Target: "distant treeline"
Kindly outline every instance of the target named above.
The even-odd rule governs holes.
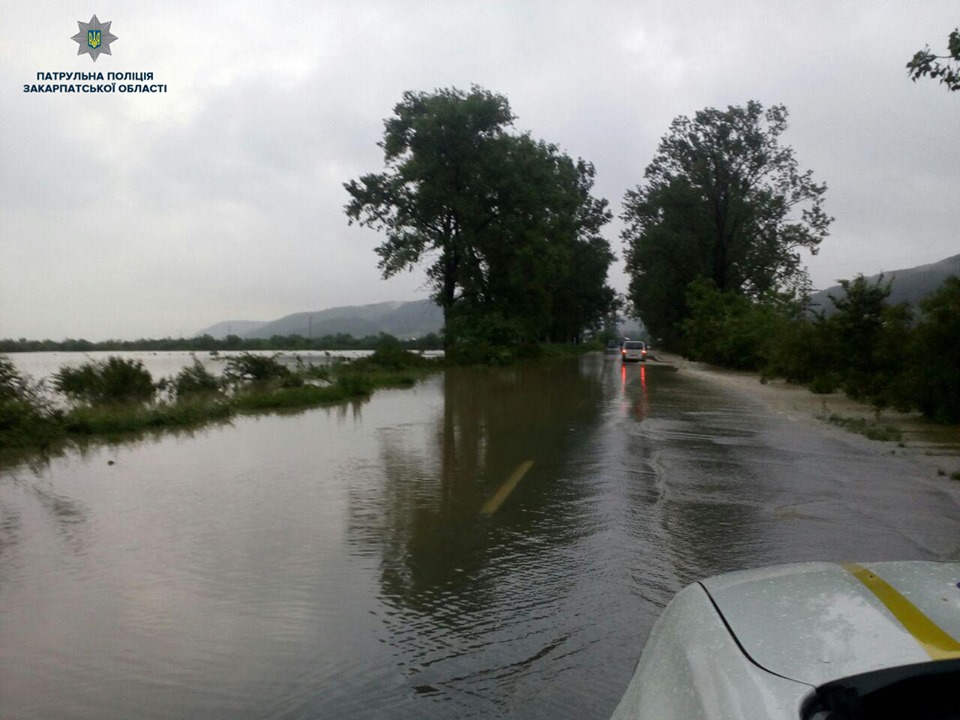
[[[398,340],[389,334],[383,333],[356,338],[349,334],[339,333],[315,338],[307,338],[300,335],[275,335],[269,338],[242,338],[233,334],[219,340],[208,334],[187,338],[175,338],[124,340],[109,340],[96,342],[80,339],[51,340],[5,339],[0,340],[0,353],[35,352],[147,351],[215,351],[228,350],[241,351],[264,350],[374,350],[386,342],[397,343],[409,350],[436,350],[444,348],[440,334],[431,333],[419,338],[407,340]]]

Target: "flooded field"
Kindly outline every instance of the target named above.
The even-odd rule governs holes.
[[[614,359],[597,355],[497,369],[447,370],[408,390],[378,391],[368,402],[291,414],[242,417],[225,426],[72,450],[58,457],[0,463],[0,718],[39,718],[607,718],[625,688],[651,623],[675,591],[697,577],[738,568],[798,560],[960,559],[958,486],[876,446],[772,414],[745,395],[654,363],[624,367]]]
[[[55,352],[13,353],[8,356],[19,370],[37,380],[47,379],[63,367],[77,367],[87,362],[103,360],[112,356],[140,361],[156,380],[176,375],[180,370],[191,365],[195,358],[212,373],[222,374],[228,359],[241,353],[232,351],[214,352],[163,351],[159,352],[124,351],[98,351],[85,353],[75,352]],[[371,351],[287,351],[283,352],[265,351],[254,351],[250,354],[276,357],[278,361],[292,368],[299,362],[309,365],[323,365],[341,359],[347,360],[369,355]]]

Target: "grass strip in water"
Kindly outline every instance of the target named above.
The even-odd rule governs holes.
[[[87,436],[104,434],[109,435],[132,433],[153,429],[193,427],[209,422],[229,419],[233,412],[229,403],[218,399],[192,399],[188,401],[150,405],[118,405],[103,407],[82,406],[72,409],[64,416],[63,425],[67,433]]]
[[[326,403],[340,402],[358,397],[358,394],[348,392],[338,384],[322,386],[305,385],[298,387],[291,387],[260,390],[243,391],[234,396],[231,401],[232,407],[241,412],[254,412],[264,410],[302,408],[314,406]]]

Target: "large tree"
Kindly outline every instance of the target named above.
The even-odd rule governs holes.
[[[375,250],[380,257],[379,266],[385,278],[414,267],[425,255],[433,258],[426,272],[438,303],[446,310],[452,306],[472,259],[469,255],[470,240],[495,218],[496,209],[482,203],[489,194],[484,169],[496,140],[502,137],[514,118],[506,98],[474,86],[469,94],[452,88],[431,93],[406,92],[394,109],[394,116],[384,121],[384,136],[379,145],[384,151],[385,172],[365,175],[344,185],[351,198],[345,209],[350,221],[385,232],[386,240]]]
[[[627,266],[630,277],[630,299],[651,331],[669,341],[676,338],[678,323],[687,317],[685,301],[687,285],[699,278],[711,279],[719,291],[741,294],[754,299],[801,284],[804,273],[799,252],[802,247],[814,254],[833,220],[821,210],[826,186],[813,181],[811,171],[800,171],[792,148],[781,143],[788,116],[785,106],[776,105],[766,110],[753,100],[744,107],[731,105],[726,111],[707,107],[692,118],[679,116],[671,124],[645,174],[646,182],[625,195],[623,216]]]
[[[611,218],[605,200],[592,198],[594,167],[583,161],[574,161],[554,146],[508,130],[514,117],[505,98],[474,86],[468,94],[454,89],[429,93],[406,93],[385,125],[383,142],[385,170],[344,184],[351,198],[345,209],[350,220],[381,231],[387,237],[377,249],[384,278],[427,262],[427,278],[437,302],[444,308],[449,340],[455,339],[458,329],[489,327],[491,317],[510,330],[499,340],[571,339],[605,315],[614,294],[606,288],[606,270],[613,257],[598,230]],[[557,322],[556,313],[577,311],[563,323]],[[577,287],[578,297],[569,298]]]

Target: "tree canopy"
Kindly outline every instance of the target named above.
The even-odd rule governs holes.
[[[688,284],[700,278],[712,280],[717,290],[757,298],[802,287],[806,278],[799,252],[801,248],[815,253],[832,220],[821,209],[826,186],[813,181],[812,171],[800,171],[793,149],[780,141],[787,126],[788,110],[780,104],[766,109],[753,100],[745,106],[730,106],[726,111],[707,107],[692,117],[676,117],[645,172],[645,183],[626,193],[622,215],[631,301],[652,333],[670,342],[677,337],[679,324],[687,317],[686,296]]]
[[[952,31],[948,37],[947,50],[947,55],[938,56],[927,45],[923,50],[916,52],[906,66],[909,76],[914,82],[921,77],[930,77],[947,86],[949,91],[960,91],[960,28]]]
[[[553,145],[510,130],[514,119],[506,98],[475,86],[467,93],[453,88],[427,93],[406,92],[386,123],[382,142],[385,170],[344,184],[351,199],[345,208],[349,221],[376,229],[386,236],[376,250],[384,278],[426,262],[427,282],[445,313],[447,341],[472,338],[481,331],[499,343],[577,339],[584,330],[599,327],[615,297],[606,284],[606,271],[614,257],[599,231],[611,216],[605,200],[592,197],[594,169],[590,163],[572,159]]]

